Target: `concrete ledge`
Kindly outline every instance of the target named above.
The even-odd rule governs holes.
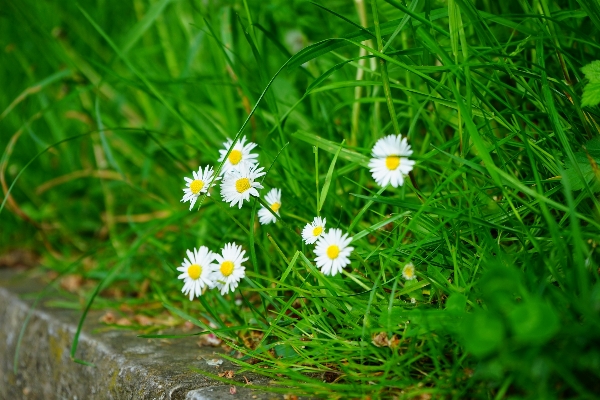
[[[236,374],[233,379],[240,382],[233,391],[230,386],[203,376],[189,369],[194,368],[206,370],[214,374],[227,370],[237,370],[232,364],[225,360],[219,367],[209,366],[206,361],[218,357],[213,348],[199,348],[194,337],[167,341],[136,338],[136,333],[125,331],[112,331],[90,334],[91,329],[98,326],[99,313],[92,313],[86,321],[78,346],[77,357],[92,363],[97,367],[90,367],[74,363],[70,358],[70,349],[80,313],[68,310],[39,308],[34,311],[22,340],[17,373],[13,372],[14,356],[20,330],[31,307],[31,302],[20,299],[24,293],[41,290],[40,283],[33,288],[31,280],[15,279],[14,275],[0,269],[0,399],[187,399],[191,400],[232,399],[281,399],[282,395],[253,391],[251,386],[246,386],[244,376]],[[243,373],[249,380],[258,385],[266,385],[268,381],[264,377]]]

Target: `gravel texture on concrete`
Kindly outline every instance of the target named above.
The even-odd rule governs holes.
[[[211,379],[191,369],[204,370],[216,375],[227,370],[238,370],[226,360],[217,367],[209,365],[206,361],[221,357],[215,348],[197,346],[195,338],[169,339],[142,339],[134,332],[122,330],[98,330],[102,325],[98,322],[100,314],[92,311],[85,322],[78,346],[76,358],[95,364],[91,367],[73,362],[70,357],[70,350],[81,312],[61,309],[40,307],[31,309],[34,298],[31,294],[44,288],[38,280],[15,278],[15,274],[0,270],[0,399],[187,399],[191,400],[236,399],[282,399],[281,395],[253,390],[251,385],[246,385],[246,378],[256,385],[268,385],[266,378],[246,373],[235,374],[232,379],[240,383],[233,386]],[[13,368],[16,348],[20,332],[29,313],[30,319],[21,341],[16,373]]]

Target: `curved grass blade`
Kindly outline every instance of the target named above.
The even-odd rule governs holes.
[[[174,0],[160,0],[153,4],[149,9],[144,17],[137,22],[126,35],[122,43],[121,48],[124,55],[126,55],[142,36],[152,25],[160,15],[168,4]]]
[[[342,150],[345,140],[344,139],[338,148],[331,163],[327,174],[325,180],[321,193],[320,198],[320,202],[317,211],[319,214],[324,204],[329,191],[329,188],[331,183],[336,162],[341,150]]]

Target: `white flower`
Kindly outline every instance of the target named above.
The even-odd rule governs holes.
[[[368,164],[374,180],[382,187],[386,186],[390,184],[394,187],[402,186],[404,182],[404,176],[408,174],[413,168],[415,161],[406,158],[413,154],[410,146],[407,142],[407,138],[402,138],[401,135],[389,135],[378,140],[372,150],[373,157]]]
[[[192,171],[193,180],[185,176],[184,179],[187,183],[187,187],[183,189],[184,195],[180,202],[185,202],[190,201],[190,211],[192,209],[199,196],[203,193],[205,193],[209,196],[208,190],[215,185],[216,181],[220,179],[220,177],[214,177],[214,171],[212,167],[207,165],[203,172],[201,166],[199,167],[198,172]]]
[[[281,206],[281,189],[272,188],[265,197],[266,202],[270,207],[273,212],[279,215],[279,211]],[[258,213],[260,223],[264,225],[266,224],[275,223],[277,219],[268,209],[262,206]]]
[[[409,281],[412,280],[416,279],[415,268],[412,262],[410,262],[404,266],[402,270],[402,275],[404,279]]]
[[[306,224],[302,232],[303,241],[307,244],[313,244],[322,236],[326,222],[326,218],[315,217],[311,223]]]
[[[353,239],[346,234],[342,234],[342,229],[330,229],[327,233],[323,234],[318,240],[314,251],[317,257],[315,261],[317,265],[325,275],[335,275],[342,271],[342,269],[350,263],[349,257],[354,248],[348,246]]]
[[[245,267],[240,264],[248,260],[248,258],[244,258],[245,252],[241,247],[232,242],[225,245],[220,255],[218,254],[215,255],[215,263],[213,265],[213,269],[212,278],[216,285],[220,290],[222,295],[225,295],[226,293],[235,291],[241,278],[245,277]]]
[[[264,175],[263,168],[252,164],[243,163],[238,170],[233,170],[226,175],[224,177],[221,184],[221,195],[224,201],[230,203],[230,207],[232,207],[236,204],[241,208],[244,201],[249,201],[250,195],[255,196],[260,196],[257,189],[261,189],[264,187],[259,183],[254,180]]]
[[[245,143],[247,139],[245,135],[238,140],[225,161],[221,170],[221,175],[224,175],[233,170],[237,170],[245,163],[252,165],[259,163],[256,159],[259,155],[250,153],[257,145],[252,142]],[[224,149],[219,150],[220,154],[219,162],[223,161],[226,155],[233,143],[233,139],[229,139],[223,143]]]
[[[189,295],[190,301],[193,300],[194,296],[198,297],[202,294],[202,290],[206,287],[213,288],[215,285],[211,278],[213,271],[213,262],[216,255],[206,247],[202,246],[198,249],[194,248],[193,252],[189,250],[186,251],[188,258],[184,258],[182,265],[176,269],[182,273],[177,277],[185,282],[182,291],[185,295]]]

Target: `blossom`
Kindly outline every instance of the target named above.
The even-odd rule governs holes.
[[[348,246],[353,239],[346,234],[343,234],[341,229],[330,229],[327,233],[323,234],[318,240],[314,251],[316,256],[315,261],[317,265],[325,275],[335,275],[341,272],[343,268],[350,263],[349,256],[355,248]]]
[[[402,275],[404,279],[409,281],[412,280],[416,279],[415,267],[412,262],[410,262],[404,266],[402,270]]]
[[[210,196],[209,189],[215,185],[217,180],[222,179],[219,177],[214,177],[214,171],[212,166],[207,165],[203,171],[201,165],[197,171],[192,171],[193,180],[185,176],[184,179],[187,183],[187,187],[183,189],[184,195],[180,202],[185,202],[190,201],[190,211],[199,197],[203,192]]]
[[[235,291],[241,278],[245,277],[245,267],[241,264],[249,259],[248,258],[244,258],[245,252],[242,247],[233,242],[225,245],[220,254],[216,254],[213,265],[212,279],[217,287],[219,288],[222,295]]]
[[[306,224],[302,232],[303,239],[306,244],[314,244],[323,234],[326,223],[326,218],[315,217],[311,223]]]
[[[406,158],[411,156],[413,152],[406,138],[402,138],[401,135],[389,135],[378,140],[375,144],[372,150],[372,157],[369,163],[369,167],[374,180],[381,186],[386,186],[390,184],[394,187],[402,186],[404,182],[404,178],[413,168],[415,161]]]
[[[269,191],[265,197],[266,202],[270,208],[275,214],[279,215],[279,211],[281,206],[281,189],[274,188]],[[277,218],[266,208],[262,206],[258,213],[260,223],[264,225],[276,222]]]
[[[202,245],[200,248],[186,251],[188,257],[184,259],[183,263],[176,269],[182,273],[177,277],[185,282],[181,292],[189,296],[190,301],[193,300],[194,296],[199,297],[205,287],[213,288],[215,285],[211,277],[213,271],[212,264],[214,260],[215,254],[206,247]]]
[[[233,170],[238,170],[244,164],[254,165],[258,163],[257,159],[259,155],[250,152],[258,145],[252,142],[245,144],[247,139],[246,136],[242,136],[236,143],[226,159],[225,158],[233,143],[233,139],[227,139],[227,141],[223,143],[224,149],[219,150],[220,154],[219,162],[225,161],[221,170],[221,175],[225,175]]]
[[[230,207],[233,207],[236,203],[240,209],[244,201],[248,201],[251,195],[254,196],[260,196],[257,189],[261,189],[264,187],[259,183],[254,180],[264,175],[263,168],[256,165],[244,163],[238,170],[233,170],[224,176],[221,185],[221,195],[224,201],[230,203]]]

